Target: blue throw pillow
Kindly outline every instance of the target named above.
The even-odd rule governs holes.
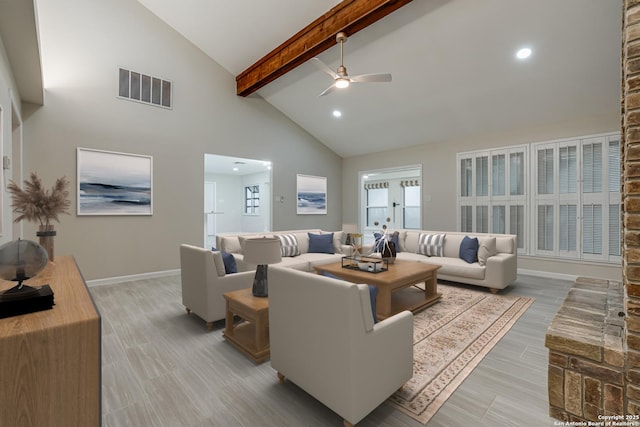
[[[460,245],[459,253],[459,257],[468,263],[473,263],[477,261],[477,253],[479,246],[479,242],[477,238],[470,238],[469,236],[465,236],[462,241]]]
[[[369,289],[371,304],[372,313],[373,315],[373,319],[374,323],[377,323],[376,306],[376,298],[378,293],[378,289],[377,287],[372,285],[368,285]]]
[[[318,234],[308,233],[309,239],[309,253],[323,253],[334,254],[335,252],[333,244],[333,233],[322,234]]]
[[[225,268],[225,272],[226,274],[230,274],[237,273],[237,264],[234,256],[230,253],[222,251],[221,252],[220,250],[223,261]],[[217,251],[216,247],[212,247],[212,251]]]

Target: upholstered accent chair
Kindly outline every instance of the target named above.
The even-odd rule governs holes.
[[[287,379],[296,384],[343,418],[345,426],[353,426],[383,402],[412,377],[413,351],[413,315],[405,310],[378,323],[374,323],[368,286],[303,272],[290,268],[270,267],[269,272],[269,316],[271,365],[277,372],[281,382]]]
[[[180,248],[181,277],[182,287],[182,301],[189,315],[192,311],[205,321],[209,330],[213,329],[213,322],[225,318],[225,301],[222,295],[227,292],[252,287],[255,271],[248,271],[240,273],[226,274],[221,252],[190,245],[182,244]]]

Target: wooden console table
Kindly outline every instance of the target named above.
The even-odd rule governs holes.
[[[0,424],[8,426],[32,427],[51,426],[101,426],[101,323],[100,316],[73,257],[69,256],[57,256],[39,275],[24,283],[33,286],[49,284],[54,293],[54,304],[53,309],[0,319]],[[17,283],[0,280],[0,292],[13,287]]]

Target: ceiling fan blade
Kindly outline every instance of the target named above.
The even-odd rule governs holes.
[[[336,88],[335,84],[333,84],[330,86],[318,95],[319,97],[322,96],[326,95],[334,91]]]
[[[320,60],[315,57],[311,59],[311,61],[317,68],[331,76],[334,80],[340,76],[338,74]]]
[[[351,81],[356,83],[367,82],[391,82],[392,78],[391,74],[387,73],[374,73],[372,74],[367,74],[357,75],[349,78]]]

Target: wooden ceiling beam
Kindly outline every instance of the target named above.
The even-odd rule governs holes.
[[[344,0],[329,11],[317,19],[241,73],[236,77],[237,95],[245,97],[336,44],[335,38],[337,33],[343,31],[349,36],[370,25],[412,1],[410,0]]]

